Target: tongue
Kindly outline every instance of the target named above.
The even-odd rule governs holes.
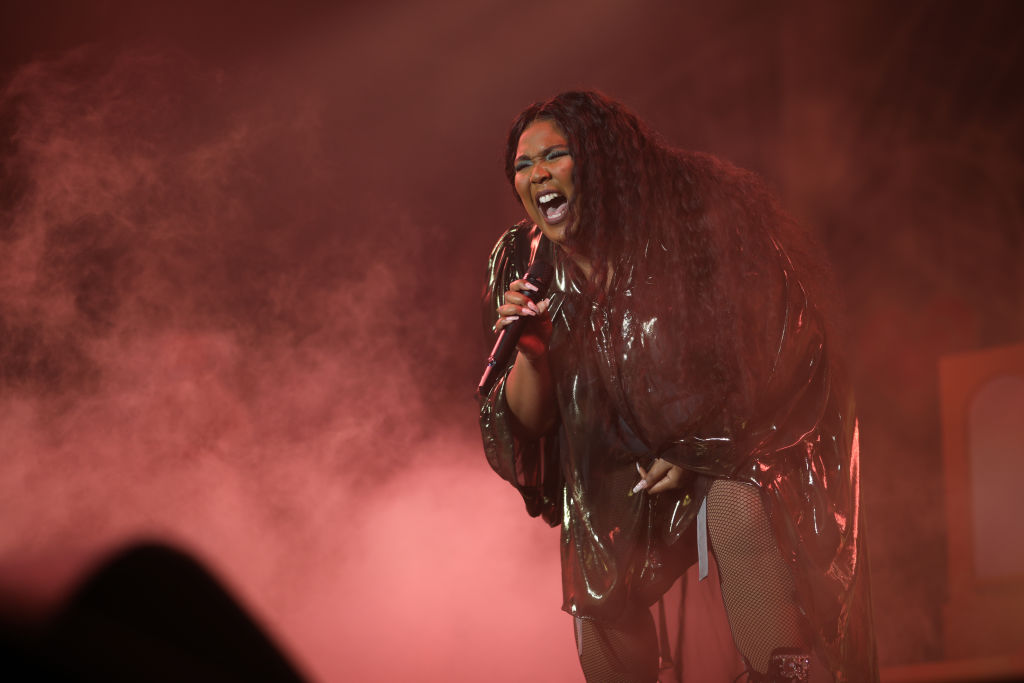
[[[550,223],[555,223],[560,221],[565,218],[568,212],[568,202],[560,202],[557,206],[544,208],[544,213],[546,220]]]

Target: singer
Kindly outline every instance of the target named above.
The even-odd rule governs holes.
[[[596,92],[567,92],[523,110],[506,140],[505,171],[528,217],[499,238],[488,264],[483,316],[489,333],[524,319],[517,347],[481,400],[480,422],[486,456],[493,469],[521,492],[529,513],[561,527],[563,609],[572,615],[580,664],[588,681],[654,681],[674,674],[659,670],[659,644],[650,606],[696,561],[704,571],[709,551],[716,561],[727,617],[750,681],[875,681],[878,677],[871,620],[865,545],[860,516],[857,436],[853,402],[843,376],[826,307],[827,276],[808,239],[781,210],[757,178],[713,157],[667,147],[623,106]],[[549,292],[536,303],[526,296],[538,289],[523,278],[530,264],[540,259],[554,265]]]

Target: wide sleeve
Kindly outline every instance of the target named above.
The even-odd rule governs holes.
[[[537,439],[528,437],[508,407],[505,391],[507,377],[515,358],[514,353],[506,367],[502,368],[488,395],[481,399],[479,421],[485,454],[491,467],[521,493],[530,516],[540,516],[553,527],[561,523],[561,504],[562,480],[559,469],[557,427],[547,436]],[[521,223],[505,233],[497,243],[488,262],[486,286],[482,298],[483,323],[489,337],[497,317],[496,309],[512,282],[522,277],[528,266],[531,254],[537,243],[539,232]]]
[[[684,353],[674,353],[681,334],[671,329],[645,340],[647,351],[658,358],[659,375],[642,379],[653,388],[639,402],[645,433],[652,436],[656,454],[672,463],[709,476],[748,479],[761,486],[769,477],[764,467],[775,465],[782,451],[812,437],[830,398],[831,376],[824,340],[824,325],[782,249],[776,243],[765,265],[740,271],[746,291],[729,314],[736,318],[732,343],[722,354],[730,368],[719,387],[714,384],[717,374],[702,372],[692,359],[703,360],[699,347]]]
[[[766,397],[768,419],[762,420],[748,463],[748,475],[761,486],[769,507],[777,541],[793,571],[801,604],[807,612],[832,669],[845,671],[848,680],[877,680],[871,620],[864,531],[860,517],[859,456],[854,400],[839,364],[832,355],[821,317],[792,271],[787,268],[782,326]]]

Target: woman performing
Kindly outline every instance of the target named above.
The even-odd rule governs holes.
[[[596,92],[567,92],[527,108],[513,123],[506,148],[506,173],[529,218],[502,235],[490,257],[484,305],[487,328],[499,331],[519,318],[525,322],[516,353],[481,400],[480,425],[490,466],[520,491],[530,514],[560,525],[564,609],[573,616],[581,666],[588,681],[656,681],[659,675],[658,635],[649,608],[695,560],[706,572],[708,547],[716,560],[725,611],[749,681],[877,681],[864,537],[860,526],[858,456],[853,402],[841,377],[820,301],[821,265],[809,257],[803,239],[755,177],[712,157],[666,147],[624,107]],[[535,259],[554,264],[550,292],[536,304],[526,295],[538,289],[523,277]]]

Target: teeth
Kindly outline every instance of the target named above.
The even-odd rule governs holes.
[[[543,196],[538,199],[538,203],[542,205],[548,203],[554,199],[557,195],[557,193],[550,193]]]

